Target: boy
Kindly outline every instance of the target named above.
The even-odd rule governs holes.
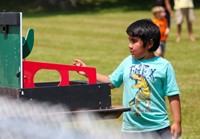
[[[173,137],[178,138],[181,134],[181,116],[180,107],[179,90],[176,81],[174,71],[171,65],[167,60],[160,57],[154,55],[154,51],[156,51],[159,45],[160,41],[160,33],[159,29],[151,20],[147,19],[143,19],[137,21],[133,23],[128,27],[126,31],[128,35],[129,41],[129,50],[131,55],[124,59],[121,63],[112,74],[108,76],[97,73],[97,81],[102,82],[109,82],[111,87],[111,88],[120,87],[121,84],[124,83],[123,101],[123,106],[131,108],[131,111],[123,113],[122,137],[123,139],[134,138],[148,138],[157,139],[162,138],[170,139]],[[169,129],[170,123],[166,109],[165,100],[165,96],[168,96],[173,116],[174,122]],[[87,66],[83,61],[75,59],[73,64],[77,66]],[[79,72],[80,75],[86,76],[84,72]]]
[[[165,18],[166,17],[168,24],[169,29],[171,25],[171,19],[173,16],[172,8],[171,7],[170,0],[156,0],[155,6],[162,6],[165,10],[166,14]]]
[[[166,12],[165,14],[165,9],[161,6],[157,6],[153,8],[152,11],[153,14],[155,18],[153,20],[154,23],[159,27],[161,36],[160,41],[160,45],[158,49],[156,51],[156,55],[158,55],[164,57],[164,55],[166,44],[167,37],[169,34],[170,30],[168,26],[168,22],[166,18],[165,19]]]

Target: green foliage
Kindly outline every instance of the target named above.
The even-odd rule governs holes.
[[[94,14],[57,14],[51,15],[51,14],[28,16],[23,18],[23,35],[24,37],[29,27],[34,28],[35,32],[35,45],[28,59],[34,61],[42,61],[56,63],[72,64],[73,59],[77,58],[81,59],[91,66],[96,67],[98,72],[105,74],[110,74],[116,68],[123,58],[129,55],[128,44],[128,39],[125,31],[127,26],[132,22],[138,19],[145,18],[152,18],[152,15],[150,11],[129,11],[119,10],[114,12],[101,12]],[[180,43],[175,43],[176,29],[175,21],[173,22],[167,44],[166,58],[171,62],[174,67],[178,84],[181,92],[182,117],[183,139],[196,139],[200,137],[200,120],[199,107],[200,103],[199,99],[200,85],[200,65],[199,61],[200,41],[200,19],[196,18],[194,25],[194,33],[196,37],[196,42],[190,42],[189,39],[185,22],[184,22],[183,26],[182,39]],[[35,78],[36,81],[50,81],[59,80],[59,74],[52,72],[44,71]],[[123,86],[118,89],[112,90],[112,101],[113,105],[121,105]],[[71,79],[86,79],[75,73],[71,73]],[[195,16],[200,18],[200,10],[195,10]],[[169,110],[169,115],[171,115],[170,108]]]
[[[8,11],[15,11],[32,12],[50,12],[60,12],[60,11],[73,13],[92,12],[96,12],[107,9],[122,9],[126,11],[135,10],[150,10],[155,3],[155,0],[142,0],[144,1],[138,0],[32,0],[31,2],[26,0],[10,0],[9,2],[5,0],[1,0],[0,3],[0,8],[3,12],[3,10]],[[200,1],[198,0],[194,0],[195,9],[196,8],[200,8]],[[173,8],[174,2],[175,1],[171,0],[170,1],[170,2]]]

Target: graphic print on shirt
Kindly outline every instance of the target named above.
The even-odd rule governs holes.
[[[136,82],[134,86],[133,84],[133,88],[138,88],[138,91],[136,93],[134,98],[129,102],[129,106],[135,105],[136,109],[135,117],[136,116],[140,116],[140,113],[142,112],[146,112],[150,111],[150,101],[151,92],[147,80],[146,82],[146,78],[151,78],[149,79],[154,80],[153,72],[156,70],[151,68],[147,65],[138,64],[140,65],[136,65],[132,66],[130,74],[130,78],[135,80]],[[146,106],[146,107],[145,111],[140,109],[140,103],[141,103],[144,102]]]

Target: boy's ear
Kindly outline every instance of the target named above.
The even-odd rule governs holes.
[[[151,39],[147,44],[147,48],[149,49],[153,47],[154,43],[155,42]]]

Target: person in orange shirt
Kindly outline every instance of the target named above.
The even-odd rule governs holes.
[[[170,30],[168,26],[168,22],[165,16],[166,15],[165,10],[162,6],[155,6],[152,10],[153,16],[154,14],[154,19],[152,21],[159,27],[161,36],[160,41],[160,45],[158,49],[157,49],[155,53],[156,55],[164,57],[165,50],[167,38],[169,34]]]

